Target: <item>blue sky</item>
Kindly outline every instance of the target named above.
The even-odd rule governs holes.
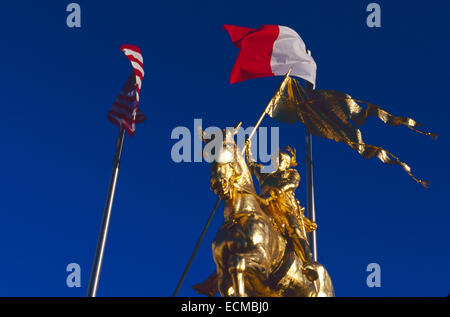
[[[411,166],[415,175],[432,183],[429,189],[422,188],[397,166],[387,166],[375,159],[365,160],[347,146],[314,137],[314,149],[319,261],[327,268],[333,280],[337,296],[447,296],[450,283],[449,258],[449,119],[449,1],[377,1],[381,6],[381,28],[368,28],[366,7],[371,1],[204,1],[156,2],[155,1],[80,1],[82,25],[78,30],[66,27],[66,1],[3,1],[0,25],[4,50],[0,53],[3,122],[0,193],[0,246],[0,296],[85,296],[106,195],[117,130],[105,117],[130,72],[130,65],[119,49],[121,44],[136,44],[144,54],[146,76],[143,81],[140,106],[148,120],[137,127],[136,135],[126,140],[98,296],[171,296],[216,199],[209,187],[210,168],[207,163],[173,163],[169,152],[175,141],[169,138],[174,127],[185,126],[193,131],[193,118],[203,118],[203,126],[231,126],[242,120],[244,126],[253,125],[280,82],[281,78],[263,78],[230,85],[227,80],[238,52],[221,26],[225,23],[256,28],[266,23],[290,26],[301,35],[318,64],[317,87],[347,92],[356,98],[370,101],[397,115],[409,116],[424,124],[425,129],[442,134],[437,142],[402,127],[388,127],[372,117],[361,130],[366,143],[383,146]],[[219,210],[180,291],[179,296],[197,296],[190,287],[207,277],[215,268],[211,253],[211,242],[224,218]],[[266,117],[263,126],[280,126],[280,144],[296,147],[300,173],[304,181],[304,126],[282,125]],[[81,266],[81,288],[67,288],[66,283],[66,266],[73,261]],[[373,262],[381,265],[381,288],[366,287],[367,265]],[[305,184],[303,180],[296,194],[305,205]]]

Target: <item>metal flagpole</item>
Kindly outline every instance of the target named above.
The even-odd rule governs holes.
[[[313,171],[314,163],[313,165],[312,142],[312,135],[305,129],[306,133],[305,139],[306,155],[306,167],[307,189],[307,216],[312,222],[316,222],[316,218],[314,196],[314,186]],[[314,261],[317,261],[317,240],[316,231],[314,230],[309,233],[309,241]],[[307,89],[313,90],[315,86],[311,83],[305,80],[305,85]],[[308,51],[309,56],[311,51]]]
[[[312,135],[308,132],[306,132],[305,142],[306,148],[306,164],[307,186],[307,216],[312,222],[316,222],[315,206],[314,197],[313,163],[312,150]],[[314,261],[317,261],[317,238],[315,230],[309,233],[309,241],[313,255]]]
[[[100,229],[100,232],[96,248],[95,256],[91,273],[87,295],[89,297],[96,297],[97,290],[106,242],[114,197],[120,165],[120,161],[123,147],[125,133],[125,129],[121,126],[118,138],[116,144],[116,150],[113,162],[113,168],[110,180],[107,197],[104,209],[103,217]]]
[[[194,258],[203,239],[210,225],[218,207],[222,199],[218,198],[214,207],[203,230],[197,243],[192,254],[184,271],[178,283],[175,291],[174,292],[173,297],[176,297],[179,290],[185,278]]]

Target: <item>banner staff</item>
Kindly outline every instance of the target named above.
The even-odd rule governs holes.
[[[287,83],[289,76],[293,69],[291,66],[289,70],[286,74],[284,79],[281,83],[275,95],[268,103],[264,111],[261,115],[255,126],[252,130],[247,139],[247,141],[251,141],[252,138],[254,134],[259,127],[263,119],[269,112],[272,106],[277,100],[280,96],[280,92],[282,91],[284,87]],[[245,153],[246,145],[245,145],[241,153],[242,155]],[[247,144],[248,142],[244,143]]]

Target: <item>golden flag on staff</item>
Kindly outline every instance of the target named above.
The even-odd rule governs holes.
[[[411,172],[411,168],[391,153],[380,147],[364,143],[360,130],[348,120],[359,126],[363,125],[367,117],[373,116],[392,126],[404,125],[417,132],[435,138],[439,135],[420,131],[415,128],[421,125],[411,118],[392,115],[374,104],[352,98],[349,94],[331,90],[314,90],[305,88],[299,85],[297,81],[287,74],[280,88],[272,99],[267,114],[278,121],[290,124],[299,121],[305,125],[309,133],[313,135],[333,140],[337,142],[344,142],[365,158],[378,157],[383,163],[400,165],[412,178],[423,186],[428,188],[428,182],[416,178]],[[364,108],[357,103],[363,103],[368,106]]]

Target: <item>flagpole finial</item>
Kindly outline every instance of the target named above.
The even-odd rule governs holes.
[[[289,76],[292,71],[294,66],[291,66],[289,70],[286,74],[286,76]]]

